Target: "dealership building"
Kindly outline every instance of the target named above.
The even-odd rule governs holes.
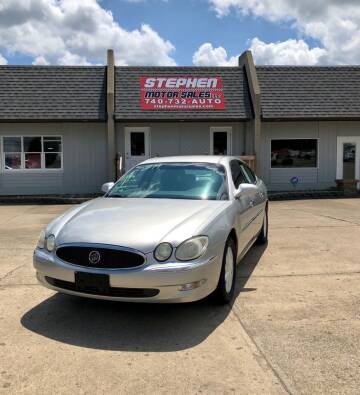
[[[102,183],[112,180],[139,162],[154,156],[224,154],[242,157],[252,165],[271,191],[304,190],[326,190],[345,183],[356,186],[359,179],[360,163],[360,66],[255,66],[250,51],[241,54],[237,67],[114,67],[114,53],[109,49],[107,66],[0,66],[0,195],[97,194]]]

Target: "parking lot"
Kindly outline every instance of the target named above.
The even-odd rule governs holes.
[[[98,393],[186,393],[296,394],[333,393],[359,394],[360,384],[360,199],[274,202],[270,204],[270,239],[267,247],[254,247],[239,265],[236,301],[232,307],[215,306],[208,301],[185,305],[142,305],[106,302],[75,298],[54,293],[37,284],[32,266],[32,251],[40,231],[51,219],[70,207],[38,205],[0,206],[0,393],[63,393],[93,394]]]

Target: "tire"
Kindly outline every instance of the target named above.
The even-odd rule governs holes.
[[[215,301],[219,304],[228,304],[233,300],[234,296],[236,277],[236,248],[234,240],[232,238],[228,238],[225,244],[221,271],[218,284],[214,294]]]
[[[260,232],[257,238],[256,243],[260,245],[266,244],[268,241],[268,205],[266,205],[265,212],[265,214],[263,224]]]

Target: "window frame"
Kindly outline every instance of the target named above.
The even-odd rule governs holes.
[[[269,154],[269,162],[270,168],[272,171],[283,170],[317,170],[319,169],[320,149],[320,138],[318,137],[288,137],[284,138],[270,138]],[[295,167],[297,166],[289,167],[273,167],[272,164],[272,141],[277,141],[279,140],[316,140],[317,142],[316,166],[312,167]]]
[[[241,183],[239,183],[239,186],[236,186],[235,182],[233,178],[233,175],[231,165],[232,162],[237,162],[239,165],[240,173],[241,173],[244,180],[245,182],[247,179],[247,178],[243,171],[242,167],[243,163],[241,160],[237,159],[231,159],[229,163],[230,172],[231,176],[232,183],[236,190],[238,189]]]
[[[355,170],[355,178],[358,179],[360,174],[359,166],[360,160],[360,151],[359,153],[360,145],[360,136],[348,135],[350,136],[337,136],[337,150],[336,157],[337,155],[336,162],[336,179],[343,179],[344,175],[343,170],[343,144],[350,142],[356,144]],[[357,182],[358,190],[360,187],[360,182]]]
[[[63,160],[64,144],[64,140],[62,135],[41,134],[36,134],[26,135],[17,134],[15,135],[2,135],[0,139],[0,144],[1,172],[8,174],[25,173],[34,173],[63,172],[63,167],[64,165]],[[5,169],[5,161],[4,140],[6,138],[21,138],[21,169]],[[25,167],[25,155],[34,152],[24,152],[24,138],[30,137],[41,137],[41,152],[35,154],[40,154],[41,164],[41,168],[29,168],[29,169]],[[55,138],[59,138],[61,141],[61,152],[53,152],[61,155],[61,168],[46,168],[45,165],[46,164],[45,159],[46,152],[44,150],[44,140],[48,137]]]
[[[254,182],[250,181],[252,180],[248,180],[249,182],[249,184],[257,185],[258,183],[258,179],[255,172],[245,163],[243,162],[241,162],[241,170],[242,170],[244,174],[245,172],[244,176],[247,180],[249,178],[247,174],[242,168],[249,170],[250,174],[252,174],[254,179]]]

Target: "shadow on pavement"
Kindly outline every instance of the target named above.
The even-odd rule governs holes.
[[[210,298],[192,304],[139,304],[112,302],[74,297],[60,294],[56,294],[26,312],[21,319],[22,325],[27,329],[38,334],[57,341],[77,346],[96,349],[141,352],[175,351],[190,348],[202,342],[224,321],[231,310],[231,306],[219,306],[214,304]],[[236,297],[242,292],[255,290],[244,288],[247,281],[263,254],[265,247],[253,247],[238,266]]]
[[[255,291],[257,288],[245,288],[248,281],[256,267],[267,247],[267,243],[266,245],[254,246],[250,250],[241,261],[238,266],[237,271],[237,281],[236,298],[241,292],[246,292]]]

